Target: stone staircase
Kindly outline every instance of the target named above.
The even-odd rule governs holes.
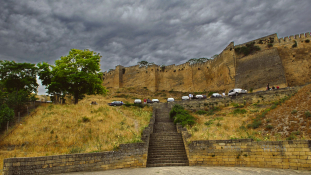
[[[148,155],[147,163],[147,167],[152,167],[173,166],[188,166],[189,162],[186,153],[181,134],[177,132],[176,126],[170,118],[169,115],[170,108],[162,108],[160,109],[153,109],[156,110],[155,122],[153,132],[150,136]]]

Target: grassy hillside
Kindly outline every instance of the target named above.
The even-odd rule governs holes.
[[[193,136],[189,140],[212,140],[235,139],[251,138],[255,140],[275,141],[299,139],[311,139],[311,84],[301,89],[294,95],[290,97],[287,97],[278,101],[261,104],[232,104],[227,107],[216,108],[205,111],[199,111],[191,114],[197,118],[197,124],[192,127],[188,127],[188,129]]]
[[[11,157],[21,157],[44,156],[60,154],[88,152],[111,151],[109,150],[117,149],[119,144],[124,143],[133,143],[141,141],[141,132],[149,123],[150,118],[152,114],[152,107],[146,107],[142,108],[136,107],[111,107],[106,104],[115,97],[88,96],[76,105],[59,105],[49,104],[39,107],[28,117],[9,135],[0,143],[0,169],[2,169],[3,159]],[[91,101],[95,101],[100,105],[90,105]],[[126,100],[123,98],[116,98],[116,100]]]

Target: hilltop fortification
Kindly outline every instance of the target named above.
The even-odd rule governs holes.
[[[116,66],[116,69],[108,72],[104,72],[103,79],[104,77],[103,85],[107,87],[119,88],[126,87],[145,87],[152,91],[170,90],[186,92],[219,91],[227,91],[232,88],[241,88],[258,90],[266,88],[267,82],[271,85],[283,87],[302,85],[311,82],[311,52],[310,33],[303,33],[303,34],[281,38],[278,38],[276,34],[269,35],[240,45],[236,45],[232,42],[214,59],[201,64],[192,64],[186,63],[179,65],[172,65],[161,67],[157,65],[153,65],[146,67],[140,67],[139,65],[128,67],[124,67],[120,65]],[[248,55],[237,52],[237,48],[246,47],[251,44],[256,47],[258,46],[260,50]]]

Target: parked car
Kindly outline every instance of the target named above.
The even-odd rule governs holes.
[[[174,102],[174,98],[169,98],[168,97],[167,102]]]
[[[228,96],[231,96],[240,94],[247,93],[247,90],[242,89],[238,88],[237,88],[230,90],[228,94]]]
[[[189,100],[189,96],[182,96],[182,100]]]
[[[203,95],[195,95],[195,99],[203,99]]]
[[[149,99],[147,99],[147,103],[153,103],[153,101]]]
[[[134,104],[142,103],[141,99],[135,99],[134,102]]]
[[[211,96],[211,98],[223,98],[221,97],[223,96],[218,93],[213,93]]]
[[[203,95],[203,99],[206,99],[208,97],[205,95]]]
[[[108,103],[109,106],[122,106],[122,102],[120,101],[113,101],[112,103]]]
[[[155,103],[159,103],[159,100],[157,99],[152,99],[152,102]]]

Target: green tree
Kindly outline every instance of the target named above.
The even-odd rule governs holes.
[[[93,51],[85,50],[71,49],[68,56],[62,56],[60,60],[55,60],[55,66],[48,65],[47,63],[39,63],[38,66],[40,70],[38,75],[41,80],[43,85],[47,86],[48,93],[61,94],[69,94],[73,95],[76,105],[78,102],[78,100],[83,98],[85,94],[104,94],[108,91],[102,86],[102,73],[99,73],[100,69],[100,60],[101,56]]]
[[[26,63],[17,63],[13,61],[8,61],[4,60],[4,61],[0,60],[0,80],[3,86],[6,90],[8,93],[17,92],[20,90],[25,90],[30,93],[33,92],[37,92],[38,85],[36,79],[38,68],[34,65],[36,64]]]
[[[14,110],[9,108],[6,104],[0,104],[0,127],[4,125],[3,124],[7,122],[8,121],[12,120],[14,116]],[[0,129],[2,129],[1,127]]]
[[[190,65],[199,63],[203,63],[209,60],[208,58],[193,58],[189,60],[186,62],[190,63]]]

